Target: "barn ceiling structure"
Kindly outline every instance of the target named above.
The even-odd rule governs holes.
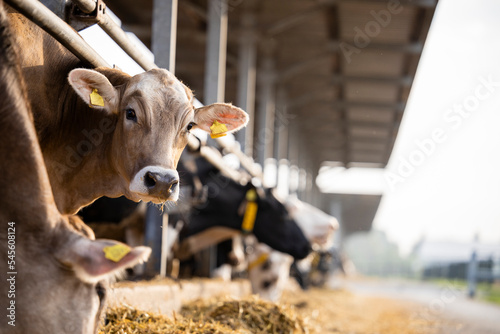
[[[264,80],[272,80],[277,120],[286,123],[291,137],[296,141],[288,151],[300,150],[298,156],[318,166],[322,161],[336,161],[346,165],[366,163],[384,167],[389,159],[437,1],[433,0],[381,1],[375,0],[228,0],[227,5],[228,20],[225,101],[238,102],[238,69],[242,40],[250,38],[255,39],[257,76],[256,113],[264,109],[259,86],[265,86]],[[194,89],[198,98],[203,102],[208,10],[207,0],[181,0],[178,4],[176,75]],[[153,1],[108,0],[107,4],[122,21],[125,29],[134,32],[146,45],[151,46],[151,34]],[[277,152],[269,152],[268,157],[277,156]]]
[[[233,103],[247,110],[254,120],[244,134],[238,137],[247,154],[252,155],[261,165],[268,157],[305,171],[313,190],[300,194],[302,198],[328,210],[336,197],[320,196],[313,181],[322,163],[351,167],[356,166],[385,167],[390,157],[438,0],[178,0],[175,74],[192,88],[200,102],[211,103],[218,99]],[[154,48],[154,21],[158,19],[159,1],[107,0],[107,4],[122,21],[123,28],[134,33],[148,46]],[[211,97],[207,77],[214,75],[209,57],[211,40],[210,25],[213,20],[220,26],[227,24],[227,32],[222,29],[223,40],[227,37],[227,46],[222,61],[225,65],[224,79],[218,95]],[[372,222],[345,217],[344,222],[351,231],[369,229]],[[365,206],[367,219],[373,219],[378,205]],[[342,196],[342,205],[347,207],[354,199]],[[381,201],[378,195],[373,203]]]

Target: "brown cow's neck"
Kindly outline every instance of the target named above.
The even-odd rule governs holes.
[[[64,214],[75,214],[80,208],[89,204],[101,196],[117,197],[122,193],[120,188],[110,188],[110,184],[115,185],[120,184],[121,180],[114,168],[111,161],[110,148],[114,129],[117,121],[116,116],[109,116],[102,111],[94,110],[85,105],[71,88],[65,83],[63,98],[55,113],[58,117],[57,121],[59,125],[55,127],[38,128],[39,133],[43,133],[41,140],[41,145],[58,209]]]
[[[0,154],[3,160],[0,166],[0,218],[7,233],[7,222],[17,223],[19,228],[14,230],[22,232],[24,237],[29,233],[41,236],[42,231],[48,231],[58,224],[60,217],[55,206],[47,174],[31,117],[22,81],[20,67],[15,63],[18,59],[11,41],[12,34],[7,26],[6,19],[3,11],[0,11],[0,96],[1,102],[0,107]]]
[[[77,213],[79,209],[91,203],[97,198],[104,196],[113,197],[117,197],[123,193],[120,188],[109,188],[109,184],[119,184],[120,179],[106,158],[101,158],[101,154],[92,154],[90,158],[83,160],[80,164],[73,168],[58,162],[58,156],[66,152],[56,151],[44,152],[44,157],[48,168],[49,176],[55,199],[58,208],[62,213],[71,214]],[[96,180],[95,175],[100,175],[99,182],[90,182]]]

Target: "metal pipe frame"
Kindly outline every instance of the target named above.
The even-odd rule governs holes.
[[[217,102],[221,102],[224,100],[225,80],[226,58],[228,17],[226,0],[209,0],[207,5],[208,9],[207,35],[206,56],[204,91],[204,104],[209,104]]]
[[[242,148],[245,153],[252,155],[254,122],[253,122],[255,106],[256,78],[256,64],[257,52],[255,27],[255,19],[253,14],[246,11],[243,15],[241,25],[242,31],[239,42],[237,97],[237,102],[239,107],[248,112],[250,120],[248,126],[237,133],[236,137]]]
[[[118,24],[112,20],[110,16],[105,11],[105,7],[104,5],[96,10],[102,10],[102,15],[97,15],[97,23],[120,47],[136,62],[146,71],[158,67],[155,63],[146,58],[138,48],[131,42],[126,34]],[[93,0],[72,0],[72,2],[78,6],[81,10],[87,13],[93,12],[96,8],[97,3]]]
[[[155,56],[155,60],[159,67],[168,69],[171,73],[175,74],[176,41],[177,29],[177,22],[178,0],[153,0],[153,11],[152,34],[152,51]]]
[[[32,0],[5,0],[6,3],[45,30],[77,57],[84,62],[95,67],[110,67],[108,63],[82,39],[80,35],[45,6],[38,1]]]

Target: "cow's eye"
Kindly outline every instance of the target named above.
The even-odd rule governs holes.
[[[126,113],[126,117],[128,120],[137,121],[137,119],[136,115],[135,110],[131,108],[127,108],[125,111]]]
[[[106,296],[106,288],[100,283],[98,283],[95,288],[96,290],[96,292],[99,298],[100,304],[104,305],[104,300]]]
[[[193,122],[190,122],[187,127],[187,131],[190,131],[193,127],[193,126],[197,125]]]

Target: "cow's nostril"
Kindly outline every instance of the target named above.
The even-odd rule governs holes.
[[[174,190],[176,186],[177,186],[179,182],[178,180],[173,180],[175,181],[171,182],[169,189]]]
[[[156,180],[154,176],[151,172],[147,172],[145,176],[144,182],[147,187],[149,188],[153,188],[156,184]]]

